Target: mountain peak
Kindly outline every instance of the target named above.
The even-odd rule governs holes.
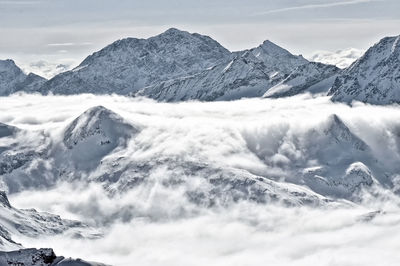
[[[265,40],[259,47],[266,53],[270,54],[271,55],[275,55],[294,56],[287,50],[281,47],[269,40]]]
[[[394,36],[384,38],[367,50],[365,54],[344,71],[335,81],[328,94],[332,96],[332,100],[336,101],[349,102],[355,100],[375,104],[388,104],[396,102],[400,102],[400,81],[398,78],[400,75],[400,36]]]
[[[249,50],[270,69],[267,71],[272,73],[277,72],[284,74],[282,75],[287,75],[291,73],[294,68],[301,65],[309,63],[308,61],[301,56],[297,56],[292,54],[287,50],[277,45],[269,40],[267,40],[257,47]]]
[[[363,141],[351,132],[351,131],[348,127],[337,114],[333,114],[328,118],[327,125],[324,131],[325,134],[330,137],[331,140],[337,143],[347,143],[351,145],[355,148],[359,150],[366,150],[369,146]]]
[[[344,140],[348,141],[352,138],[352,134],[350,130],[345,124],[340,117],[336,114],[333,114],[329,116],[327,121],[327,125],[324,131],[327,135],[329,135],[333,137],[337,140]]]
[[[64,135],[64,143],[70,150],[76,145],[94,136],[99,136],[98,143],[102,145],[107,144],[117,145],[120,140],[138,131],[134,127],[124,121],[122,117],[110,110],[102,106],[95,106],[87,110],[75,119],[66,129]]]
[[[271,41],[267,39],[267,40],[264,41],[260,46],[264,48],[275,48],[284,50],[286,50],[281,47],[277,45]]]
[[[128,38],[117,41],[96,52],[89,56],[76,69],[61,74],[46,82],[41,89],[42,93],[52,92],[56,94],[70,94],[83,93],[106,94],[110,93],[125,94],[134,93],[143,88],[163,81],[195,74],[214,66],[230,57],[231,53],[216,41],[207,36],[171,28],[161,34],[145,39]]]

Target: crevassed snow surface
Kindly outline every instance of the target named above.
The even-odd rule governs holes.
[[[9,189],[11,202],[18,208],[35,208],[79,220],[102,230],[106,234],[100,239],[79,239],[63,236],[45,236],[33,238],[18,235],[13,239],[27,247],[52,247],[58,254],[118,265],[397,265],[399,258],[400,211],[399,207],[400,109],[397,105],[373,106],[357,103],[351,106],[331,102],[328,97],[313,98],[305,95],[279,99],[252,99],[229,102],[157,103],[151,100],[118,96],[43,96],[22,94],[0,99],[0,122],[10,126],[0,139],[0,159],[13,158],[1,176],[3,189]],[[15,155],[22,150],[37,152],[29,156]],[[78,152],[83,146],[87,154]]]

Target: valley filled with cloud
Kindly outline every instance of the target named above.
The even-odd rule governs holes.
[[[271,99],[245,99],[236,101],[161,103],[148,99],[113,95],[97,96],[86,94],[70,96],[44,96],[33,94],[15,94],[0,99],[0,122],[12,126],[12,138],[1,132],[0,147],[11,159],[3,159],[3,190],[9,191],[10,204],[19,209],[31,208],[60,215],[64,219],[76,220],[86,224],[79,232],[31,237],[14,231],[13,240],[25,247],[52,247],[57,253],[115,265],[172,265],[313,265],[356,265],[373,264],[396,265],[399,259],[397,235],[400,231],[399,169],[400,151],[400,109],[397,105],[377,106],[356,102],[351,105],[331,102],[330,97],[305,94],[289,98]]]

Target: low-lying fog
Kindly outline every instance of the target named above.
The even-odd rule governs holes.
[[[90,95],[64,96],[14,95],[6,98],[0,98],[0,122],[29,130],[43,130],[56,142],[61,140],[63,131],[70,122],[90,107],[101,105],[115,112],[140,129],[140,133],[122,150],[111,156],[122,156],[144,161],[171,158],[180,161],[198,161],[224,168],[243,171],[268,178],[273,176],[275,181],[296,180],[295,172],[301,167],[315,167],[320,162],[306,153],[317,140],[305,139],[310,129],[319,130],[325,126],[329,118],[335,113],[350,131],[369,146],[370,152],[383,169],[378,173],[390,173],[390,185],[361,190],[359,199],[353,203],[349,197],[335,198],[331,195],[321,195],[332,199],[331,203],[319,206],[289,206],[279,203],[263,204],[244,200],[229,204],[210,207],[200,206],[187,200],[185,192],[207,178],[200,171],[192,181],[176,187],[163,186],[162,180],[183,173],[182,169],[169,169],[159,166],[150,171],[149,177],[153,182],[133,187],[123,193],[109,196],[101,183],[89,183],[79,180],[69,182],[63,181],[45,189],[30,188],[9,196],[11,204],[19,208],[32,208],[57,214],[65,218],[80,220],[103,231],[104,237],[97,239],[70,238],[63,235],[35,239],[19,236],[15,240],[27,247],[52,247],[59,254],[116,265],[174,265],[225,265],[230,266],[279,265],[398,265],[400,258],[400,200],[397,195],[400,183],[396,175],[400,159],[400,106],[373,106],[357,103],[352,106],[330,102],[328,97],[313,98],[307,95],[284,99],[253,99],[230,102],[199,103],[193,102],[171,104],[118,96],[96,96]],[[312,191],[303,184],[305,190]]]

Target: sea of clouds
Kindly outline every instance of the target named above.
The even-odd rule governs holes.
[[[188,188],[204,181],[201,175],[182,186],[170,187],[161,185],[164,178],[182,173],[180,168],[174,172],[161,166],[154,169],[148,177],[155,181],[145,186],[135,187],[126,192],[109,197],[101,184],[81,181],[63,182],[45,189],[29,189],[10,195],[10,202],[17,208],[33,208],[58,214],[65,218],[78,219],[102,230],[105,235],[99,239],[68,238],[64,235],[34,239],[18,236],[15,240],[27,247],[52,247],[59,254],[118,265],[326,265],[397,265],[400,258],[398,236],[400,232],[400,201],[393,189],[375,194],[371,191],[365,194],[360,202],[339,201],[328,206],[313,206],[289,207],[278,204],[259,204],[243,201],[228,205],[204,208],[186,200],[185,193]],[[317,129],[324,126],[328,118],[334,113],[341,118],[350,130],[370,146],[374,154],[388,169],[395,170],[400,159],[399,150],[400,108],[396,105],[383,107],[355,103],[351,106],[332,102],[326,97],[314,97],[307,95],[282,99],[249,99],[231,102],[215,102],[157,103],[151,100],[130,98],[119,96],[45,96],[20,94],[0,99],[0,122],[34,131],[44,131],[54,142],[61,141],[63,130],[72,120],[90,107],[101,105],[115,112],[140,129],[140,134],[119,154],[141,160],[156,160],[162,158],[179,158],[183,161],[194,160],[265,176],[290,175],[292,161],[301,162],[304,155],[294,144],[295,139],[311,128]]]

